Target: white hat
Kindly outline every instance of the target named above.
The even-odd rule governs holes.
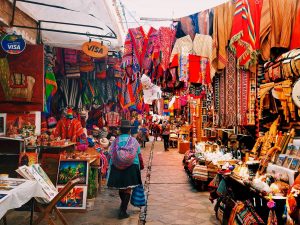
[[[100,140],[100,144],[103,148],[107,148],[109,145],[110,144],[108,139],[106,138],[101,138]]]

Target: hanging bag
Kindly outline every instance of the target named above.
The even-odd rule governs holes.
[[[129,137],[125,146],[119,146],[119,138],[116,139],[112,146],[112,162],[115,167],[120,170],[124,170],[132,165],[136,155],[137,154],[138,146],[136,142],[136,140],[131,137]]]
[[[141,207],[146,205],[146,201],[143,185],[139,185],[137,186],[133,189],[130,203],[134,206],[137,207]]]

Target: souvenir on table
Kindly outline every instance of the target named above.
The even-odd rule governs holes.
[[[70,180],[75,177],[81,178],[79,184],[83,185],[87,185],[88,181],[88,161],[86,160],[60,160],[59,166],[58,168],[57,185],[64,185]]]
[[[76,186],[72,189],[71,189],[69,193],[57,203],[57,207],[61,209],[86,209],[87,190],[87,187],[85,186]],[[57,188],[59,192],[63,187],[64,186],[59,186]]]

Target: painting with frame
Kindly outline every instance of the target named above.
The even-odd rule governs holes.
[[[71,189],[69,193],[57,203],[57,208],[62,209],[82,210],[85,210],[86,208],[87,196],[87,186],[75,186],[75,187]],[[57,186],[58,191],[59,191],[65,186]]]
[[[79,186],[80,185],[88,185],[88,180],[89,162],[86,160],[60,160],[58,168],[57,181],[57,186],[60,185],[65,185],[67,182],[75,177],[80,178]]]

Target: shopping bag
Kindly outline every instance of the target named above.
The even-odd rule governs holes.
[[[133,189],[130,203],[134,206],[137,207],[141,207],[146,205],[146,201],[145,196],[143,185],[138,185],[140,186],[137,186]]]

